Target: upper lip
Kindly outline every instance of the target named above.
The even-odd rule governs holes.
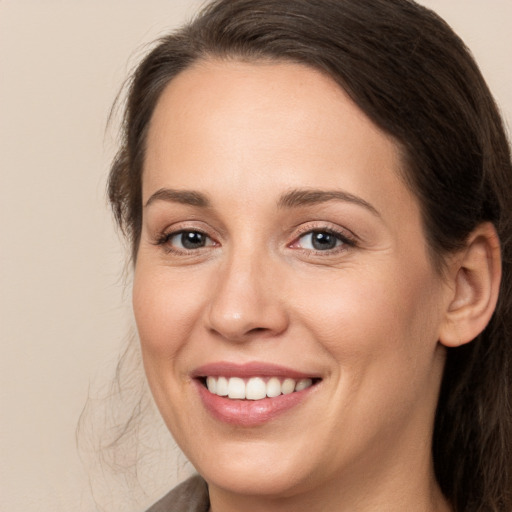
[[[260,377],[279,377],[296,379],[313,378],[320,378],[320,375],[300,371],[276,364],[255,361],[241,364],[230,362],[214,362],[203,365],[195,369],[192,373],[192,378],[200,378],[209,376],[216,377],[232,377],[247,378],[259,376]]]

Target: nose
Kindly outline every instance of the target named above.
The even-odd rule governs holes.
[[[271,337],[279,335],[287,329],[288,323],[288,317],[283,289],[277,276],[278,270],[260,254],[251,254],[247,252],[241,255],[232,255],[229,261],[224,262],[216,276],[215,285],[210,292],[211,299],[207,311],[206,320],[208,329],[227,340],[237,342],[243,342],[255,337]]]

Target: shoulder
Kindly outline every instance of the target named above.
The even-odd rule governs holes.
[[[210,506],[209,501],[207,484],[198,474],[188,479],[184,482],[180,484],[147,510],[147,512],[207,512]]]

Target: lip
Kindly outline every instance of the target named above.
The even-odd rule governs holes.
[[[270,363],[258,362],[251,362],[242,364],[238,364],[229,362],[216,362],[203,365],[194,370],[191,374],[193,378],[198,378],[210,376],[217,377],[237,377],[241,378],[260,377],[275,377],[299,379],[307,378],[318,379],[320,375],[310,373],[306,373],[282,366]]]
[[[192,372],[193,383],[206,410],[216,419],[221,422],[240,427],[253,427],[263,425],[270,422],[290,410],[301,405],[311,394],[317,391],[319,376],[315,374],[306,373],[278,365],[259,362],[253,362],[242,364],[237,364],[226,362],[205,364]],[[298,379],[311,378],[317,381],[314,385],[306,389],[277,397],[258,400],[235,400],[210,393],[203,383],[203,378],[207,376],[220,377],[220,376],[245,378],[256,377],[274,377]]]

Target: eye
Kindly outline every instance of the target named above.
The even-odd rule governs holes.
[[[327,251],[335,249],[349,242],[343,235],[326,230],[314,230],[306,233],[298,238],[298,240],[295,245],[303,249],[319,251]]]
[[[169,234],[165,236],[165,240],[163,242],[174,249],[181,250],[193,250],[214,245],[214,242],[205,234],[199,231],[185,230],[178,232]]]

